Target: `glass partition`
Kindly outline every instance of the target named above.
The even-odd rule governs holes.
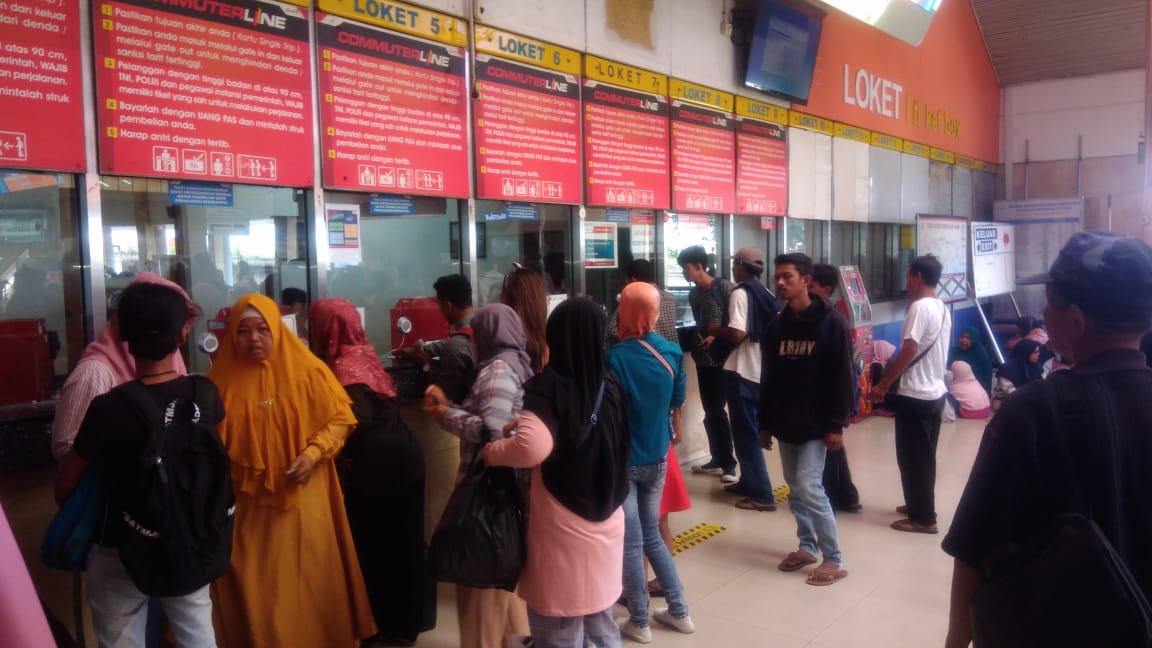
[[[656,218],[663,219],[663,213],[644,209],[601,208],[588,207],[585,216],[585,277],[586,295],[603,306],[608,314],[615,310],[619,293],[627,281],[624,270],[633,259],[644,259],[653,263],[654,268],[658,267],[656,231]],[[588,231],[607,228],[605,233]],[[611,239],[610,245],[605,239]]]
[[[665,221],[664,268],[665,288],[676,295],[678,308],[678,325],[687,326],[696,324],[687,297],[693,285],[685,279],[681,268],[676,261],[681,249],[697,245],[703,246],[710,256],[710,269],[714,276],[724,276],[729,273],[720,257],[722,253],[721,243],[722,239],[723,217],[711,214],[680,214],[669,212]]]
[[[504,202],[479,199],[476,203],[477,234],[476,239],[479,285],[473,287],[479,305],[498,302],[505,274],[517,264],[541,273],[549,295],[565,296],[573,293],[573,208],[567,205]]]

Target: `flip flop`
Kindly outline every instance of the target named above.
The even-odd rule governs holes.
[[[809,574],[806,583],[813,586],[828,586],[844,578],[848,575],[848,571],[838,567],[830,563],[823,563]],[[825,565],[831,565],[831,569],[825,569],[821,572]]]
[[[773,512],[777,510],[777,505],[774,503],[767,503],[758,501],[750,497],[746,497],[734,503],[736,508],[744,510],[751,510],[763,512]]]
[[[778,566],[778,570],[786,572],[791,572],[796,571],[806,566],[817,562],[817,558],[801,551],[797,551],[790,553]]]
[[[934,534],[938,534],[939,530],[937,524],[927,525],[913,522],[911,519],[905,518],[894,522],[890,525],[892,529],[899,531],[913,533]]]

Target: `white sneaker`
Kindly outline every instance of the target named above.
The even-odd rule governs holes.
[[[635,624],[630,618],[617,620],[622,637],[639,643],[646,644],[651,643],[652,639],[651,627],[641,627]]]
[[[656,608],[652,614],[652,618],[657,622],[670,627],[684,634],[691,634],[695,632],[695,627],[690,617],[686,615],[682,618],[677,618],[673,616],[667,608]]]
[[[726,472],[721,475],[720,481],[725,484],[733,484],[739,482],[734,470],[731,472]]]
[[[719,467],[711,465],[710,463],[691,466],[691,472],[694,474],[700,474],[719,475],[723,473],[723,469]]]

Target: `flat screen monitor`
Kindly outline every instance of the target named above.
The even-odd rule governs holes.
[[[753,32],[745,81],[747,86],[763,92],[783,97],[800,104],[807,104],[820,39],[824,12],[804,3],[790,0],[760,0]]]

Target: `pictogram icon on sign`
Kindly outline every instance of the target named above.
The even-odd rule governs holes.
[[[546,196],[550,198],[554,198],[558,199],[563,197],[563,188],[561,183],[555,182],[543,181],[543,190]]]
[[[234,166],[233,155],[229,153],[217,152],[211,152],[210,157],[211,171],[212,175],[230,177],[235,175]]]
[[[501,190],[501,194],[505,196],[514,196],[515,194],[514,184],[511,178],[504,178],[502,181]]]
[[[358,165],[358,172],[359,184],[363,186],[376,186],[376,168],[372,165]]]
[[[247,179],[266,180],[276,180],[277,174],[277,163],[275,158],[259,156],[245,155],[237,155],[239,170],[238,177]]]
[[[193,174],[207,174],[207,152],[202,150],[188,149],[182,149],[181,152],[183,172]]]
[[[28,158],[27,136],[24,132],[0,131],[0,159],[27,160]]]
[[[158,146],[154,146],[152,150],[153,152],[153,171],[162,172],[176,172],[178,160],[178,149],[172,147]]]
[[[409,189],[415,187],[415,183],[413,170],[409,168],[397,168],[397,184],[399,188]]]
[[[392,167],[377,167],[378,177],[378,185],[384,187],[394,187],[396,183],[396,169]]]

